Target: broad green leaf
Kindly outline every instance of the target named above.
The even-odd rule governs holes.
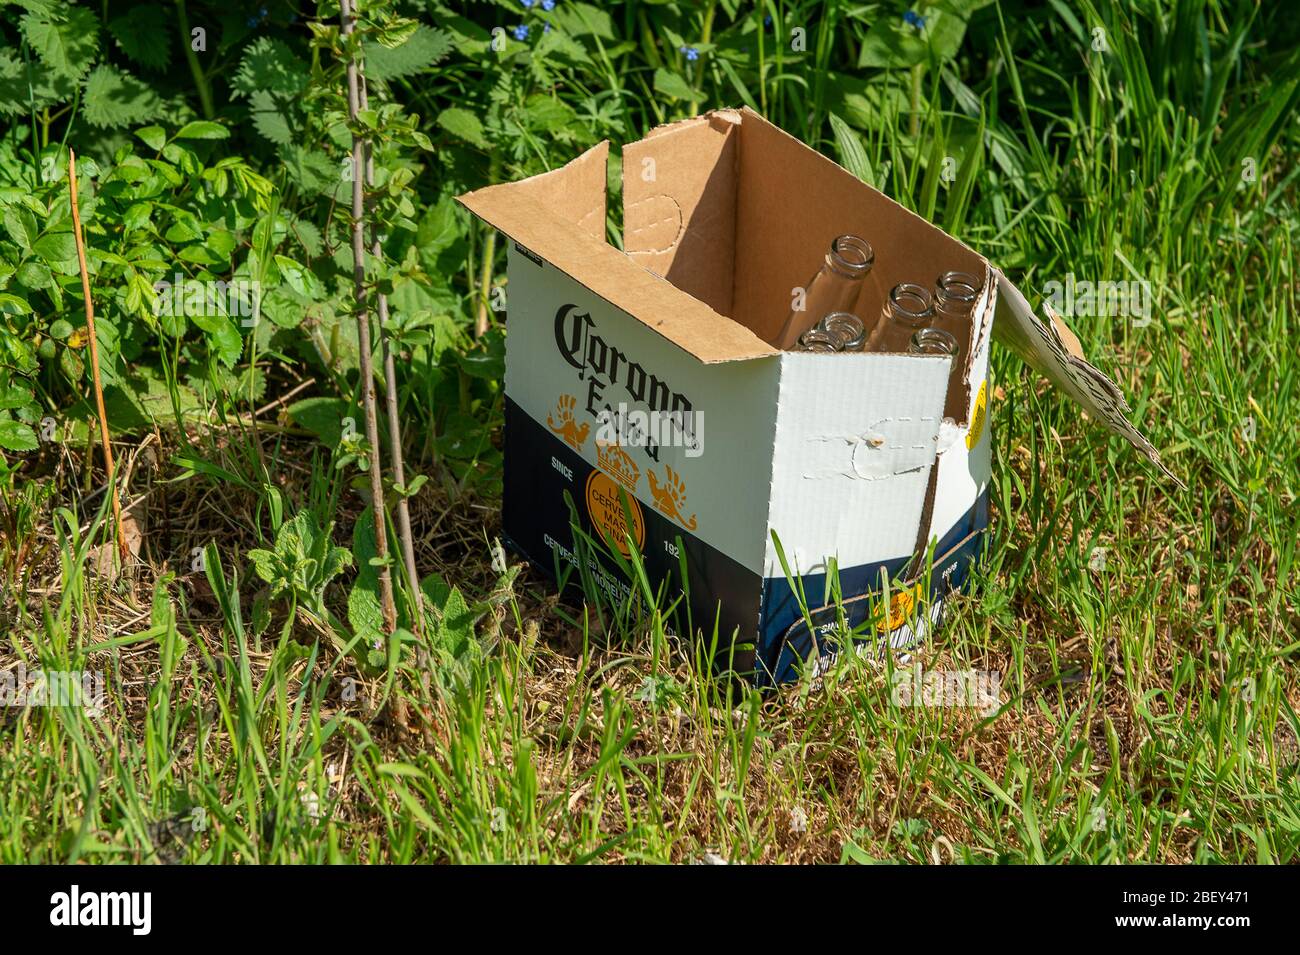
[[[30,426],[23,422],[3,417],[0,421],[0,446],[11,451],[21,452],[35,450],[38,446],[37,436]]]
[[[29,13],[22,18],[21,25],[22,32],[45,66],[56,74],[72,79],[80,78],[92,65],[98,53],[99,23],[95,14],[86,7],[66,7],[66,20],[55,22],[49,14]]]
[[[175,135],[174,139],[211,140],[227,139],[231,133],[228,128],[217,123],[209,121],[196,121],[185,124]]]
[[[300,400],[290,404],[286,410],[290,420],[314,434],[326,446],[332,448],[337,447],[342,437],[343,419],[348,415],[348,403],[341,398],[325,397],[313,397]]]
[[[268,140],[279,145],[286,145],[294,140],[290,121],[293,114],[293,108],[289,102],[265,90],[257,90],[250,97],[249,112],[257,131]]]
[[[60,232],[58,233],[48,233],[37,240],[33,247],[33,251],[47,263],[52,265],[71,261],[77,258],[75,238],[71,232]]]
[[[654,87],[655,91],[674,98],[687,101],[703,99],[703,95],[692,88],[685,79],[678,74],[659,67],[654,73]]]
[[[236,96],[250,97],[256,92],[260,91],[289,96],[295,96],[302,92],[309,78],[309,68],[307,63],[297,57],[282,40],[261,36],[246,48],[239,67],[231,81],[232,88]],[[367,73],[371,72],[367,61]]]
[[[440,112],[437,123],[449,133],[482,149],[490,149],[481,121],[475,113],[460,107],[450,107]]]
[[[158,126],[148,126],[140,129],[136,130],[135,135],[157,152],[161,152],[166,144],[167,140],[165,130]]]
[[[875,185],[869,159],[859,134],[851,128],[837,114],[831,113],[829,119],[841,161],[841,165],[859,179],[870,185]]]
[[[35,218],[29,210],[23,207],[10,205],[5,208],[3,220],[6,230],[13,241],[23,250],[31,251],[39,235],[40,230]]]

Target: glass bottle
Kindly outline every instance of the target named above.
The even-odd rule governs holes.
[[[793,348],[802,334],[815,324],[819,317],[834,312],[852,312],[863,287],[863,281],[874,265],[874,251],[867,241],[855,235],[841,235],[832,242],[820,269],[807,284],[802,310],[792,310],[773,345],[783,350]]]
[[[955,358],[959,351],[957,339],[950,332],[934,327],[925,327],[914,332],[909,344],[909,353],[915,355],[949,355]]]
[[[865,324],[856,315],[849,312],[833,312],[823,317],[816,327],[837,339],[838,350],[848,352],[862,352],[866,342]]]
[[[953,334],[959,342],[970,340],[970,322],[974,307],[982,287],[980,280],[970,274],[958,271],[948,271],[939,276],[935,285],[934,295],[936,316],[934,325]]]
[[[840,351],[839,340],[835,335],[819,327],[815,327],[808,330],[801,335],[797,344],[797,350],[806,352],[829,353]]]
[[[907,351],[913,333],[919,329],[930,326],[934,315],[933,298],[926,288],[915,283],[904,282],[897,285],[891,290],[885,305],[867,344],[867,351],[901,353]]]
[[[945,399],[943,416],[959,422],[966,417],[964,405],[968,395],[961,385],[961,366],[958,360],[960,349],[957,337],[947,330],[932,325],[915,331],[909,344],[908,353],[915,355],[947,355],[952,357],[952,364]]]

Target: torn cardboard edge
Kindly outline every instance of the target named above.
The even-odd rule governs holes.
[[[1115,382],[1084,359],[1078,338],[1045,302],[1048,324],[1039,321],[1022,292],[982,255],[897,203],[747,108],[719,110],[651,130],[644,139],[624,146],[624,253],[604,241],[609,142],[604,140],[561,168],[520,181],[488,187],[457,197],[466,208],[510,237],[524,251],[546,260],[603,299],[632,316],[705,365],[776,357],[784,354],[749,327],[723,312],[742,313],[750,323],[771,324],[770,316],[756,316],[755,297],[771,301],[775,278],[756,268],[748,278],[741,276],[738,262],[820,254],[799,233],[807,224],[779,219],[782,181],[792,163],[811,171],[827,192],[850,189],[871,205],[872,229],[849,225],[839,231],[880,232],[892,236],[933,231],[977,259],[998,290],[993,335],[1114,434],[1122,436],[1180,488],[1186,486],[1162,461],[1157,450],[1126,416],[1131,410]],[[769,162],[744,167],[741,158],[747,131],[757,151],[771,150]],[[656,166],[649,180],[637,174],[648,159]],[[740,200],[747,186],[759,194]],[[881,282],[880,250],[874,280]],[[790,243],[800,246],[795,252],[780,253]]]

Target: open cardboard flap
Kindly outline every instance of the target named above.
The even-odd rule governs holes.
[[[604,241],[608,141],[603,141],[561,168],[520,181],[486,187],[457,197],[461,205],[511,238],[529,258],[544,259],[605,300],[634,317],[704,364],[747,360],[780,354],[748,328],[717,313],[710,303],[686,291]]]
[[[1127,419],[1130,408],[1118,387],[1111,379],[1084,359],[1079,340],[1049,304],[1043,303],[1051,324],[1046,326],[1037,318],[1025,297],[999,270],[994,269],[999,295],[993,334],[995,339],[1010,348],[1027,364],[1045,376],[1056,388],[1069,397],[1111,432],[1121,436],[1142,453],[1167,477],[1181,488],[1187,487],[1162,461],[1156,449]]]

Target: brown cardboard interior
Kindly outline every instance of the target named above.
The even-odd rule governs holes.
[[[732,111],[719,111],[704,117],[661,128],[623,149],[624,251],[638,264],[667,279],[677,287],[712,307],[720,315],[732,318],[736,239],[735,217],[739,162],[737,130],[740,116]]]
[[[881,313],[889,289],[906,280],[932,288],[939,275],[952,269],[968,272],[990,282],[989,266],[982,257],[857,179],[841,167],[747,109],[742,111],[722,110],[655,130],[650,136],[624,148],[625,251],[633,259],[767,340],[776,338],[790,311],[795,287],[806,287],[836,235],[859,234],[872,244],[876,258],[857,308],[869,329]],[[955,375],[947,408],[963,417],[969,405],[969,370],[974,334],[970,325],[962,345],[961,374]]]

